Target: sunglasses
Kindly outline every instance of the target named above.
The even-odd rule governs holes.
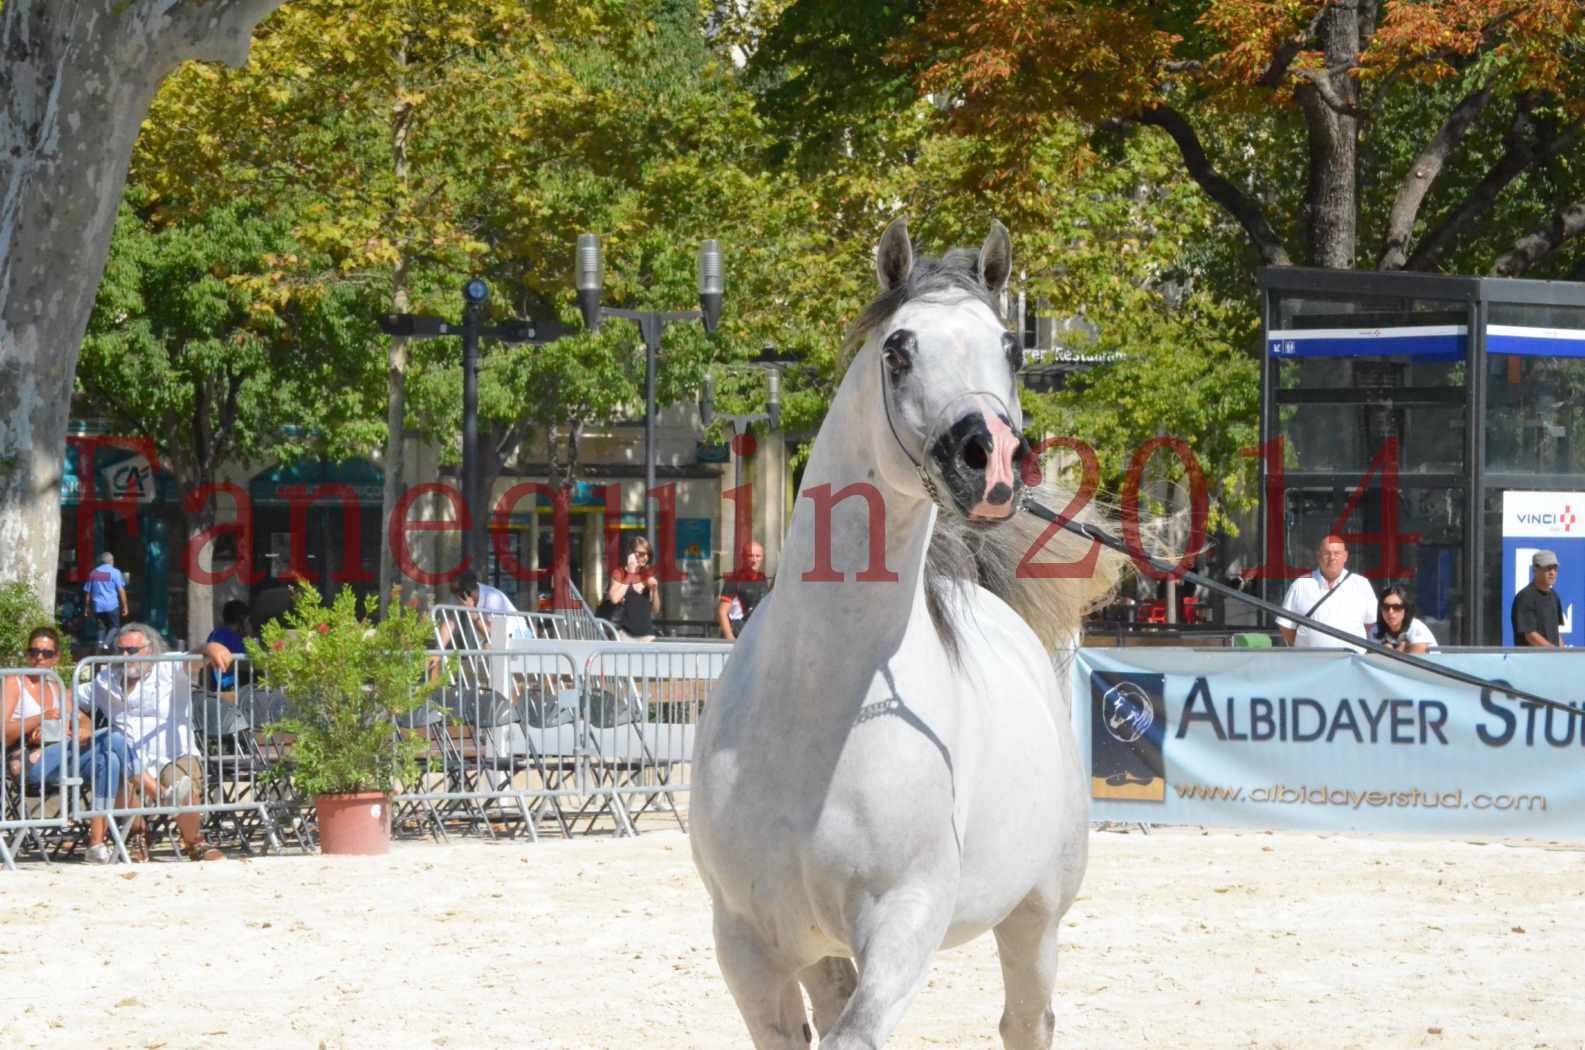
[[[38,658],[48,658],[58,656],[58,651],[54,649],[50,649],[35,647],[28,647],[25,651],[28,656]]]
[[[1385,610],[1400,611],[1404,610],[1405,605],[1401,603],[1382,603],[1381,608]]]
[[[113,651],[120,655],[135,655],[143,651],[146,646],[138,645],[136,646],[130,645],[116,647]]]

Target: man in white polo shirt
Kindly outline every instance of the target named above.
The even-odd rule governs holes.
[[[1377,617],[1377,602],[1373,587],[1362,577],[1347,570],[1347,547],[1339,536],[1327,535],[1317,549],[1317,571],[1292,582],[1283,603],[1284,610],[1303,615],[1362,638],[1367,636]],[[1338,639],[1287,620],[1278,619],[1278,626],[1288,646],[1304,648],[1352,648],[1363,651]]]

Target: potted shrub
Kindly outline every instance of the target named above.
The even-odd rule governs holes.
[[[249,660],[288,701],[287,716],[266,728],[269,733],[289,735],[292,776],[297,791],[314,799],[322,852],[348,854],[385,853],[390,847],[391,795],[397,783],[410,782],[427,739],[404,728],[401,719],[421,707],[439,682],[426,683],[427,651],[434,639],[429,621],[397,601],[390,602],[388,615],[376,624],[359,618],[354,593],[346,588],[327,609],[312,586],[299,586],[283,622],[265,626],[261,644],[248,640]]]

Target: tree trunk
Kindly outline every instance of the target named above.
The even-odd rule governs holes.
[[[196,513],[183,512],[183,529],[184,553],[196,543],[196,565],[187,573],[186,586],[187,610],[187,648],[191,651],[200,647],[214,627],[214,585],[210,582],[214,577],[213,542],[205,542],[206,536],[215,525],[216,516],[212,500],[206,500]],[[184,569],[188,568],[184,559]]]
[[[398,576],[391,536],[391,528],[396,506],[404,491],[405,378],[407,359],[405,340],[392,338],[388,355],[388,382],[387,433],[383,461],[384,475],[380,543],[380,578],[377,605],[379,616],[383,619],[394,591],[406,592],[403,580]],[[404,102],[393,108],[392,136],[393,172],[399,185],[405,185],[408,173],[407,145],[410,132],[411,104]],[[393,277],[392,308],[395,313],[407,313],[410,307],[407,257],[404,250],[398,261]],[[406,67],[405,41],[398,57],[398,65]]]
[[[1295,90],[1308,127],[1309,159],[1305,214],[1308,263],[1318,266],[1351,270],[1354,264],[1357,235],[1357,159],[1359,122],[1357,82],[1345,71],[1356,61],[1361,41],[1359,11],[1355,4],[1330,4],[1320,27],[1326,69],[1302,72],[1303,82]]]
[[[53,604],[60,521],[59,495],[67,421],[77,359],[102,273],[135,138],[159,85],[184,59],[197,58],[243,63],[254,26],[284,0],[212,0],[204,4],[166,0],[7,0],[0,12],[0,202],[0,402],[10,410],[0,425],[0,548],[9,555],[8,575],[29,582],[49,609]]]

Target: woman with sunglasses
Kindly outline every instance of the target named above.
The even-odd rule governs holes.
[[[623,638],[630,641],[653,641],[656,634],[654,619],[660,610],[658,581],[652,570],[652,549],[646,537],[639,536],[630,542],[624,565],[612,572],[607,598],[614,610],[612,618]]]
[[[1415,617],[1413,605],[1401,588],[1393,584],[1384,591],[1378,602],[1377,620],[1370,639],[1390,649],[1415,654],[1425,654],[1436,644],[1436,640],[1428,627]]]
[[[8,757],[8,774],[40,789],[57,783],[69,756],[63,737],[69,716],[64,714],[61,690],[46,674],[6,677],[4,685],[4,742]],[[75,719],[79,754],[72,774],[88,781],[96,809],[109,809],[114,797],[124,797],[125,778],[131,769],[126,740],[108,730],[95,731],[91,717],[79,712]],[[37,627],[30,633],[24,655],[29,670],[42,672],[57,671],[61,652],[60,635],[51,627]],[[107,825],[105,817],[90,820],[86,858],[90,863],[108,863],[114,858],[105,840]]]

